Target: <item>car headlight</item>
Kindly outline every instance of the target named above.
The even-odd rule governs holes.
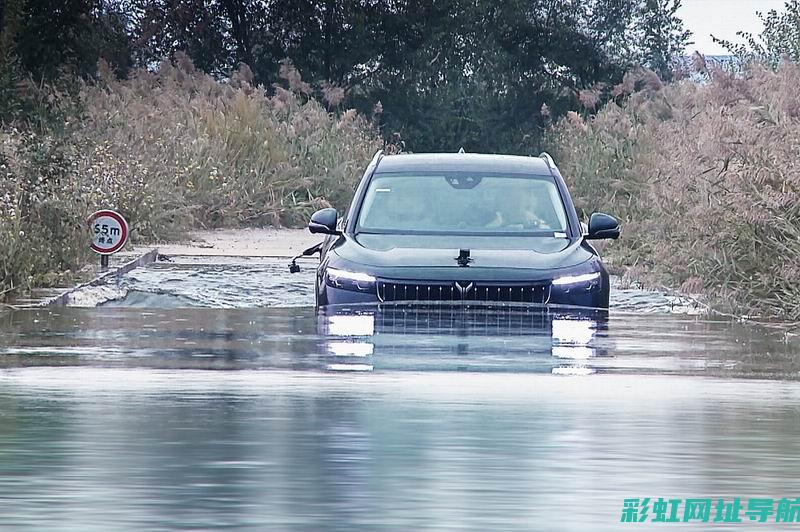
[[[374,276],[365,273],[357,272],[353,272],[332,268],[326,268],[326,281],[327,285],[335,288],[361,292],[374,292],[376,279]]]
[[[601,275],[599,271],[590,273],[575,275],[568,275],[555,278],[552,281],[552,285],[562,287],[569,287],[582,284],[591,285],[595,284],[599,279]]]

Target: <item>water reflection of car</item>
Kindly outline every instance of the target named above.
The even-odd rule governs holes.
[[[347,306],[333,305],[322,308],[318,315],[318,333],[325,338],[325,365],[327,369],[341,371],[404,370],[536,372],[585,375],[603,368],[608,354],[608,312],[601,309],[573,309],[550,307],[481,305],[401,304],[378,303],[380,304]]]
[[[608,274],[590,240],[619,237],[619,225],[613,217],[600,213],[592,214],[585,233],[563,179],[549,154],[533,157],[473,154],[410,154],[385,156],[379,152],[368,166],[343,220],[332,207],[315,212],[309,225],[310,231],[329,235],[320,247],[321,257],[316,284],[316,306],[378,302],[492,302],[608,308],[609,299]]]

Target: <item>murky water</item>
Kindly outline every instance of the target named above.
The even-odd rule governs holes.
[[[620,524],[623,499],[632,497],[703,498],[799,497],[800,367],[797,348],[759,329],[687,312],[692,306],[664,295],[616,289],[611,313],[499,309],[372,307],[318,315],[309,306],[311,267],[290,278],[283,264],[269,261],[208,265],[186,261],[137,270],[119,282],[81,296],[104,303],[101,307],[30,309],[0,315],[0,528],[40,530],[418,530],[610,530],[650,528],[651,523]],[[782,524],[751,522],[742,511],[743,524],[698,523],[694,529],[771,530]]]

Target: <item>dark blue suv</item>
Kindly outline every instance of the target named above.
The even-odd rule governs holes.
[[[579,219],[563,179],[551,157],[545,153],[537,157],[477,154],[419,154],[385,155],[379,151],[367,167],[347,213],[341,219],[334,208],[323,209],[313,214],[309,226],[311,232],[329,235],[317,249],[321,255],[316,284],[316,307],[338,304],[371,303],[494,303],[532,305],[561,305],[607,308],[609,303],[609,276],[590,240],[619,237],[619,222],[607,214],[593,213],[585,230]]]

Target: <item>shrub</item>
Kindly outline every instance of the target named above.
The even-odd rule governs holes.
[[[800,65],[785,61],[776,72],[755,64],[740,76],[720,71],[711,72],[708,82],[700,84],[686,80],[663,86],[640,77],[638,90],[618,86],[618,98],[589,119],[573,114],[552,127],[554,150],[584,212],[597,208],[619,215],[626,225],[622,239],[610,246],[611,253],[625,263],[637,266],[675,287],[701,285],[718,307],[741,313],[800,319],[800,177],[797,148],[800,144],[800,102],[795,88],[800,84]]]
[[[114,199],[115,205],[129,215],[139,234],[150,238],[168,238],[189,227],[208,227],[250,225],[294,225],[304,222],[313,210],[327,205],[345,206],[365,164],[382,145],[371,124],[351,110],[335,116],[308,95],[308,90],[290,64],[285,63],[281,71],[290,88],[276,87],[270,97],[263,88],[251,86],[252,75],[245,65],[224,84],[195,69],[187,58],[179,54],[175,63],[163,62],[157,72],[137,71],[129,80],[121,82],[106,74],[102,83],[86,87],[81,96],[87,115],[79,143],[85,147],[79,172],[94,179]]]
[[[0,294],[4,294],[13,287],[46,284],[43,277],[50,272],[67,272],[76,268],[87,255],[88,230],[84,221],[90,209],[83,184],[75,176],[75,150],[60,136],[10,128],[0,133],[0,262]]]
[[[156,72],[140,70],[126,80],[119,81],[101,64],[98,83],[81,85],[71,96],[52,87],[32,87],[30,100],[48,112],[28,119],[18,119],[0,130],[0,297],[13,286],[41,285],[47,273],[74,269],[88,256],[86,217],[96,208],[115,208],[124,214],[132,225],[132,238],[156,240],[175,237],[190,228],[230,226],[293,225],[304,223],[311,211],[324,206],[345,207],[365,165],[382,144],[372,123],[350,110],[336,115],[309,96],[308,86],[288,62],[281,66],[284,84],[269,91],[252,85],[252,75],[244,65],[224,83],[196,70],[185,56],[177,54],[174,62],[164,61]],[[328,86],[328,94],[337,95],[335,88]]]

